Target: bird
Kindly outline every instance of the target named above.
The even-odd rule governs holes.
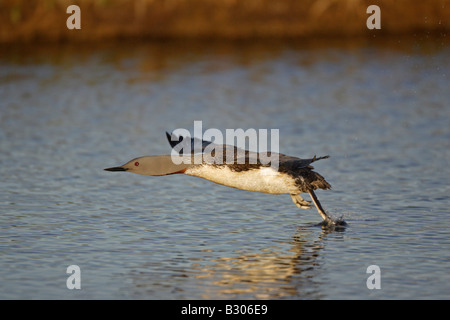
[[[279,153],[275,154],[266,153],[273,156],[277,154],[278,162],[277,168],[263,161],[260,153],[254,152],[231,145],[219,144],[194,137],[184,136],[179,136],[166,132],[166,136],[172,149],[172,155],[154,155],[137,157],[120,166],[105,168],[104,170],[114,172],[129,172],[143,175],[158,176],[181,174],[198,177],[226,186],[238,189],[271,194],[289,194],[294,204],[301,209],[308,209],[312,208],[311,202],[304,199],[301,194],[307,192],[322,219],[321,226],[328,226],[345,225],[344,221],[333,220],[324,210],[314,191],[318,189],[328,190],[332,188],[323,176],[313,170],[314,168],[311,164],[320,160],[329,158],[329,155],[304,159]],[[200,150],[195,150],[194,146],[200,146]],[[174,154],[179,158],[175,161]],[[208,154],[206,150],[213,150]]]

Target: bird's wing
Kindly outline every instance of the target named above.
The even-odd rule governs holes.
[[[198,153],[200,152],[195,149],[196,144],[201,145],[201,152],[202,154],[209,145],[208,150],[218,152],[222,154],[224,163],[227,153],[231,152],[234,156],[234,163],[251,163],[260,164],[260,153],[250,151],[242,149],[232,145],[222,144],[216,144],[210,141],[204,140],[194,137],[175,136],[177,135],[166,132],[167,139],[174,150],[182,156],[190,150],[191,154]],[[310,159],[304,159],[279,153],[278,155],[279,167],[285,170],[293,171],[304,168],[314,169],[310,164],[319,160],[329,158],[329,156],[317,157],[315,156]],[[216,161],[215,153],[213,152],[212,157]],[[266,155],[271,156],[270,151]]]
[[[182,155],[185,151],[190,150],[191,154],[198,153],[203,153],[206,147],[210,146],[209,150],[234,150],[236,153],[239,149],[241,151],[243,150],[231,145],[222,144],[220,145],[211,141],[203,140],[196,137],[192,137],[186,136],[187,137],[180,136],[176,136],[174,133],[170,134],[166,131],[166,136],[172,148],[178,153]],[[196,144],[201,146],[201,150],[195,150]]]
[[[201,151],[199,152],[203,152],[206,147],[213,143],[210,141],[202,140],[198,138],[194,137],[190,137],[176,136],[174,133],[170,134],[166,131],[166,136],[171,147],[181,155],[188,152],[185,151],[190,150],[192,154],[197,153],[195,149],[194,149],[196,145],[197,144],[201,146]]]

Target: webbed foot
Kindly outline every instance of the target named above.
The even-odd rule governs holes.
[[[308,209],[312,208],[311,201],[304,200],[300,195],[301,194],[291,194],[291,196],[292,200],[297,207],[303,209]]]

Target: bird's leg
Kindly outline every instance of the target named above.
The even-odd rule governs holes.
[[[309,205],[311,204],[311,202],[303,199],[300,195],[301,194],[290,194],[292,200],[297,207],[303,209],[309,209],[313,206]]]
[[[308,192],[319,213],[325,222],[331,222],[332,220],[325,212],[322,207],[320,203],[313,190],[308,190]]]

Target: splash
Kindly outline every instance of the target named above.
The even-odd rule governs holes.
[[[346,221],[344,220],[344,216],[342,215],[338,217],[331,216],[327,211],[327,219],[323,220],[320,224],[322,228],[327,229],[335,230],[340,229],[340,230],[344,229],[349,226],[348,225]]]

